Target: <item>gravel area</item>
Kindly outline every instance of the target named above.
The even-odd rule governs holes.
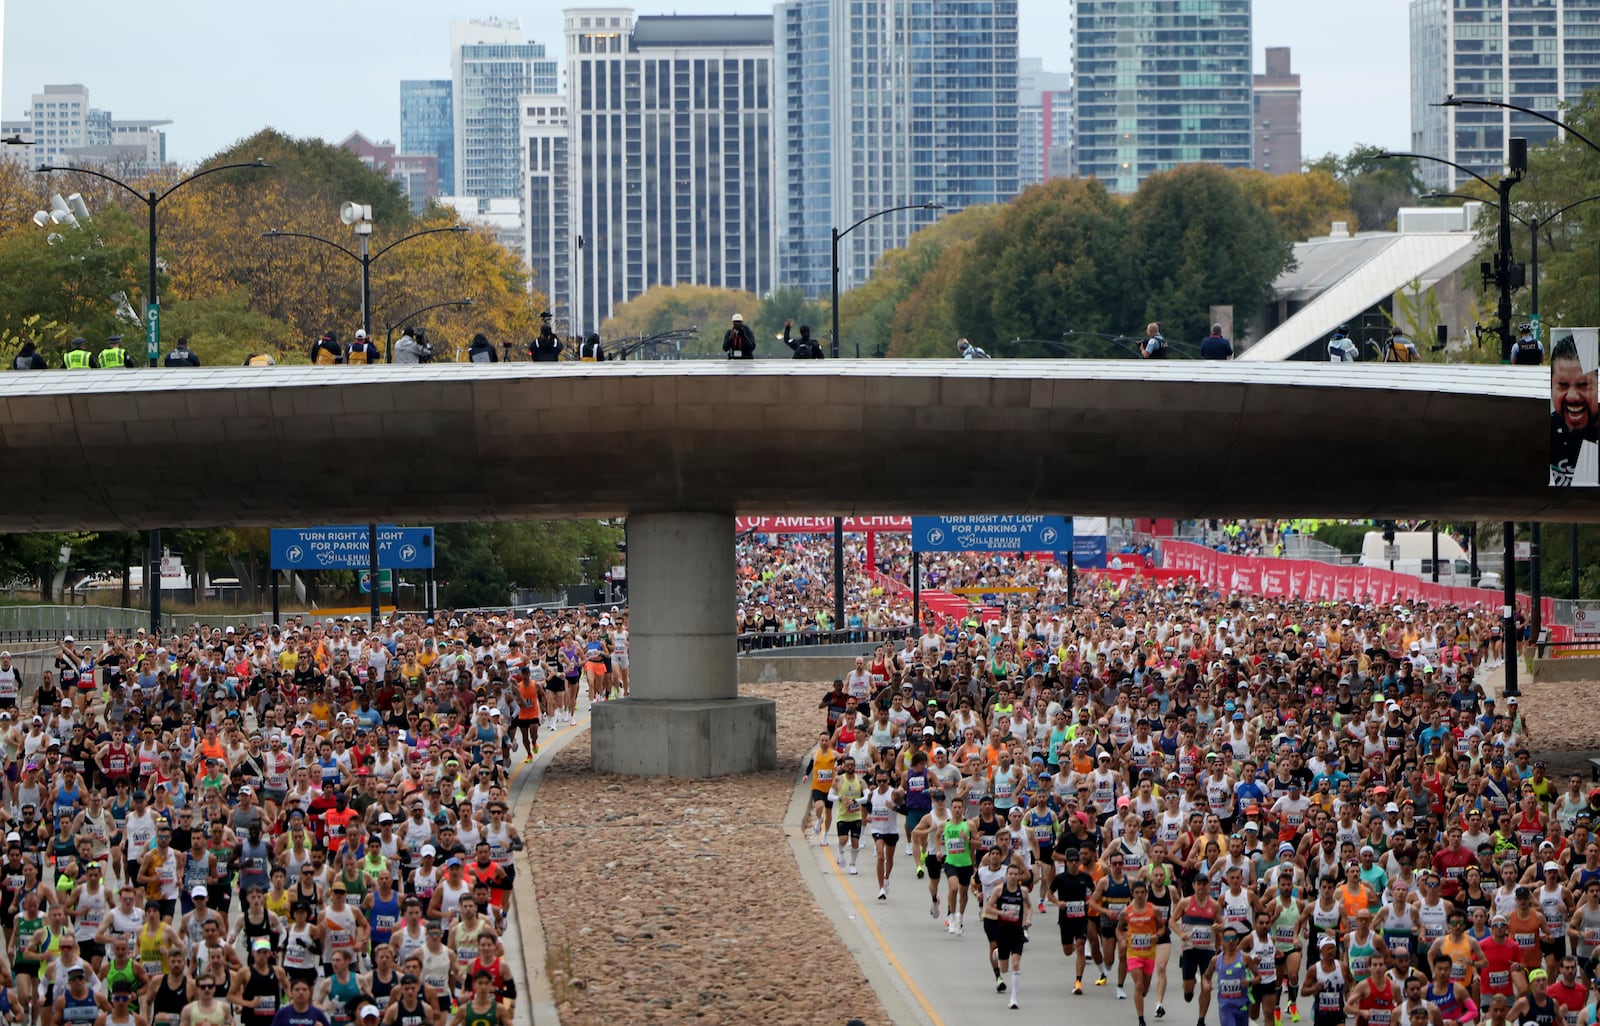
[[[812,743],[823,685],[789,683],[741,688],[741,694],[776,700],[780,772],[710,781],[643,779],[590,772],[588,733],[578,736],[556,757],[540,785],[525,834],[548,945],[547,966],[564,1026],[616,1026],[620,1023],[762,1024],[816,1026],[859,1018],[871,1026],[887,1026],[888,1016],[800,875],[782,825],[791,798],[799,762]]]
[[[1600,681],[1564,682],[1523,680],[1519,682],[1520,704],[1532,735],[1531,749],[1538,752],[1573,752],[1595,748],[1600,742]]]

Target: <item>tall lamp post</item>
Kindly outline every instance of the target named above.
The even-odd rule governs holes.
[[[263,233],[262,237],[267,239],[296,238],[314,241],[333,248],[356,261],[361,266],[361,304],[363,328],[370,342],[371,334],[370,271],[372,264],[394,248],[415,238],[438,233],[458,233],[470,231],[466,225],[455,225],[421,230],[391,242],[374,253],[370,252],[368,241],[371,231],[371,206],[347,202],[341,206],[341,221],[354,227],[359,241],[359,252],[331,240],[311,234],[273,230]],[[380,578],[378,560],[377,524],[368,522],[368,562],[371,628],[376,630],[380,613]]]
[[[1498,291],[1498,312],[1502,363],[1510,363],[1513,343],[1512,314],[1512,292],[1522,284],[1522,267],[1514,263],[1512,249],[1510,191],[1521,180],[1527,169],[1527,139],[1518,137],[1510,139],[1507,154],[1507,173],[1495,184],[1468,168],[1449,160],[1426,154],[1384,151],[1376,155],[1379,159],[1422,159],[1444,164],[1472,177],[1497,192],[1499,217],[1497,245],[1492,276]],[[1502,611],[1502,630],[1507,652],[1504,673],[1504,692],[1509,696],[1518,694],[1516,655],[1515,523],[1507,520],[1503,525],[1503,568],[1504,601]]]
[[[177,190],[198,179],[221,171],[237,169],[265,169],[274,166],[258,156],[254,161],[219,165],[199,171],[178,181],[163,191],[150,190],[144,193],[125,182],[101,171],[73,166],[44,165],[34,169],[34,173],[62,172],[84,174],[104,180],[124,190],[146,205],[148,213],[148,275],[146,301],[147,362],[152,369],[157,366],[160,345],[157,247],[158,241],[157,211],[160,203]],[[161,635],[160,565],[162,552],[159,528],[148,532],[147,556],[144,576],[150,599],[150,632],[155,638]],[[7,144],[27,144],[15,139],[7,139]]]
[[[387,323],[386,330],[385,363],[393,363],[392,343],[394,327],[403,326],[409,321],[422,314],[437,309],[449,307],[458,307],[463,308],[472,306],[475,302],[471,297],[458,300],[438,302],[410,312]]]
[[[840,356],[840,337],[839,286],[840,269],[839,248],[840,240],[862,225],[873,220],[896,212],[919,209],[928,210],[943,210],[945,205],[930,201],[924,203],[902,205],[870,213],[842,230],[836,227],[831,227],[832,303],[832,332],[831,357],[837,360]],[[860,358],[859,340],[856,344],[855,357]],[[836,612],[842,609],[842,605],[836,602]]]
[[[894,213],[907,210],[943,210],[945,205],[932,201],[918,204],[908,204],[872,212],[842,230],[834,226],[831,230],[832,304],[832,327],[831,358],[840,358],[840,305],[839,286],[840,270],[839,247],[840,240],[867,222]],[[843,565],[843,519],[836,516],[834,520],[834,630],[842,629],[845,603],[844,599],[845,585]],[[855,357],[860,358],[859,339],[856,344]]]

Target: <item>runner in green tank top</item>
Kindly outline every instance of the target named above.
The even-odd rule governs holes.
[[[947,906],[949,917],[946,922],[947,932],[957,935],[963,931],[965,913],[974,870],[972,858],[972,825],[965,817],[964,801],[958,798],[951,801],[951,813],[943,828],[943,841],[945,849],[944,870],[948,881]]]

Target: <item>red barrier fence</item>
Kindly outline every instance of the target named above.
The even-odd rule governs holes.
[[[1414,576],[1377,568],[1329,565],[1317,561],[1230,555],[1191,543],[1168,541],[1161,543],[1162,567],[1187,572],[1220,591],[1307,601],[1356,602],[1371,604],[1418,601],[1435,606],[1452,605],[1464,608],[1483,608],[1499,616],[1504,600],[1502,591],[1435,584]],[[1555,618],[1554,599],[1542,599],[1542,621],[1548,626]],[[1563,641],[1570,635],[1570,627],[1550,627],[1550,641]],[[1526,613],[1529,607],[1529,596],[1518,594],[1518,606]]]

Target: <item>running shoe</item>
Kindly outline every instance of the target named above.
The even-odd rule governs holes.
[[[1102,971],[1094,986],[1104,986],[1107,982],[1107,977]]]
[[[531,763],[534,759],[534,754],[530,753],[524,758],[524,763]]]
[[[886,888],[881,887],[878,896],[877,894],[877,899],[881,901],[886,900],[887,896]]]
[[[847,874],[853,876],[858,875],[858,867],[854,864],[848,865]]]
[[[1273,1008],[1273,1017],[1275,1026],[1281,1026],[1282,1020],[1282,1011],[1278,1008]]]
[[[1156,1019],[1163,1019],[1166,1013],[1165,1011],[1164,1004],[1158,1003],[1154,1014]]]
[[[1298,1023],[1302,1020],[1296,1002],[1291,1001],[1289,1008],[1291,1020],[1294,1023]]]
[[[937,919],[939,916],[939,905],[937,901],[932,901],[930,909],[930,917]]]
[[[956,935],[956,925],[953,917],[947,917],[945,921],[946,929],[947,933],[951,935]]]
[[[997,971],[995,977],[996,986],[995,988],[997,993],[1004,993],[1008,989],[1002,975]]]
[[[1008,1006],[1010,1010],[1015,1010],[1019,1009],[1019,1005],[1014,996],[1010,1001]]]
[[[1041,913],[1045,912],[1045,901],[1041,899],[1037,905],[1037,911]]]
[[[1120,985],[1116,989],[1117,1000],[1121,1001],[1126,1000],[1127,996],[1125,990]]]
[[[925,878],[925,867],[919,863],[916,870],[916,878],[920,880]]]
[[[886,900],[889,892],[889,882],[886,880],[881,887],[882,895]]]
[[[1083,986],[1081,978],[1074,982],[1072,993],[1076,996],[1083,996]]]

